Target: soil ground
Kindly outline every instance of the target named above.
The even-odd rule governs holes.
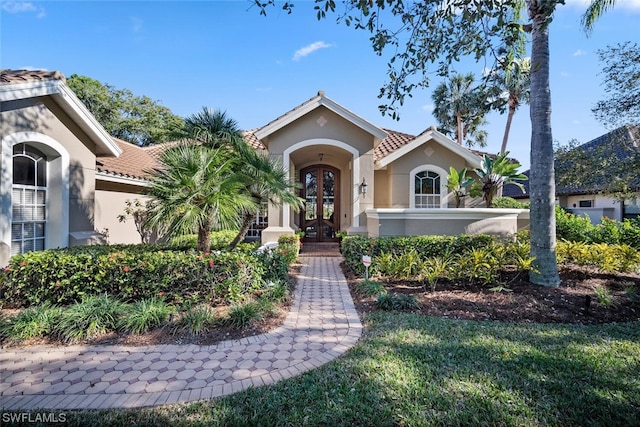
[[[492,286],[473,285],[461,286],[453,282],[439,282],[433,292],[427,284],[404,281],[383,281],[389,294],[412,294],[420,304],[421,309],[411,310],[426,315],[459,319],[492,320],[507,322],[542,323],[565,323],[592,324],[636,321],[640,320],[640,274],[608,274],[584,267],[570,266],[560,268],[561,285],[556,288],[545,287],[531,284],[525,275],[507,277],[505,281],[508,285],[503,288],[492,288]],[[346,271],[356,306],[360,312],[369,312],[378,310],[375,297],[365,297],[358,293],[358,284],[362,279],[356,278],[351,272]]]

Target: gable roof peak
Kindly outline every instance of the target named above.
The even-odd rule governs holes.
[[[319,90],[317,94],[318,96],[323,97],[325,96],[325,91],[323,90]]]

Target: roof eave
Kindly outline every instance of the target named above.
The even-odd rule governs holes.
[[[323,106],[332,111],[376,138],[380,140],[386,137],[388,133],[364,119],[332,100],[322,95],[318,95],[287,113],[280,118],[257,130],[254,134],[260,141],[265,138],[312,111],[320,106]]]
[[[98,122],[70,88],[62,80],[49,80],[45,81],[40,81],[1,85],[0,88],[0,101],[4,102],[9,101],[46,96],[50,96],[78,125],[91,139],[96,146],[96,154],[100,154],[114,157],[118,157],[122,152],[115,142],[103,127]]]
[[[475,167],[480,167],[482,159],[475,154],[451,140],[445,135],[435,129],[431,129],[426,132],[424,132],[417,136],[414,140],[403,146],[376,162],[376,169],[383,169],[396,160],[402,157],[423,144],[430,140],[434,140],[442,146],[450,150],[465,159],[466,162]]]

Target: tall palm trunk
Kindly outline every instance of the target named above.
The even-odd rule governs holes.
[[[457,142],[461,145],[463,144],[464,134],[464,125],[461,114],[457,114],[456,116],[457,122]]]
[[[505,153],[506,151],[508,141],[513,117],[515,113],[517,108],[517,103],[516,105],[511,99],[509,102],[509,109],[504,133],[501,148],[500,153]]]
[[[241,241],[243,241],[250,227],[253,222],[255,215],[250,213],[246,213],[243,219],[242,225],[237,235],[229,245],[229,250],[233,250]]]
[[[536,258],[535,265],[537,271],[530,272],[530,281],[535,284],[547,286],[559,286],[560,282],[557,265],[556,254],[555,213],[555,188],[553,146],[551,123],[551,100],[549,82],[549,33],[548,26],[551,12],[545,12],[545,0],[526,0],[532,22],[531,90],[530,113],[532,127],[531,150],[530,158],[531,162],[530,195],[531,208],[530,213],[530,228],[531,256]]]

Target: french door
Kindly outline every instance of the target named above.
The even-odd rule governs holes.
[[[303,187],[301,196],[305,202],[303,209],[301,210],[300,225],[305,234],[303,240],[316,242],[337,241],[336,233],[339,229],[340,220],[339,209],[339,181],[340,175],[338,169],[325,165],[313,165],[300,171],[300,180]]]

